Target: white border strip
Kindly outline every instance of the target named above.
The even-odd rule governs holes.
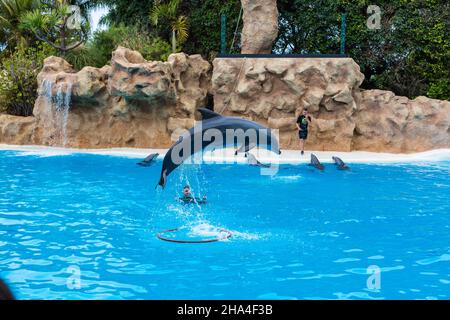
[[[298,163],[306,163],[310,161],[310,154],[313,153],[324,163],[328,163],[332,162],[332,156],[337,156],[349,163],[398,163],[421,162],[427,162],[450,161],[450,149],[438,149],[418,153],[406,154],[381,153],[361,151],[345,152],[321,151],[308,151],[302,156],[298,150],[282,150],[282,154],[278,157],[264,149],[252,150],[252,153],[262,162],[274,162],[295,164]],[[167,151],[167,149],[149,149],[127,148],[93,149],[82,149],[27,145],[10,145],[0,144],[0,150],[18,151],[20,155],[34,155],[43,157],[60,156],[75,154],[89,154],[113,156],[133,158],[144,158],[151,153],[160,153],[158,158],[162,159]],[[209,152],[204,155],[204,161],[217,163],[224,162],[247,162],[242,154],[235,158],[233,149],[227,149],[225,150],[216,150],[213,152]]]

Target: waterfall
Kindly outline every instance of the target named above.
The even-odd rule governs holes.
[[[42,96],[46,98],[48,106],[53,118],[55,124],[56,134],[58,140],[57,143],[65,147],[67,143],[67,125],[68,119],[71,100],[72,90],[72,82],[64,82],[57,85],[55,97],[53,94],[53,88],[56,84],[49,80],[45,79],[42,84]]]

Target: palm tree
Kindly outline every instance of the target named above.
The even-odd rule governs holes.
[[[155,0],[154,5],[150,12],[150,20],[155,26],[158,25],[160,19],[167,20],[171,27],[172,37],[171,41],[172,45],[172,52],[177,52],[177,44],[181,45],[187,39],[188,35],[188,22],[187,17],[183,16],[184,15],[177,16],[177,12],[182,0],[169,0],[169,2],[163,3],[159,0]]]
[[[29,31],[24,30],[20,28],[20,17],[24,14],[40,7],[40,0],[0,0],[0,44],[13,49],[18,43],[30,40],[32,37]]]

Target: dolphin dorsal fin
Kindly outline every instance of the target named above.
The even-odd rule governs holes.
[[[221,117],[221,115],[215,112],[205,108],[200,108],[197,110],[201,113],[202,117],[202,120],[205,120],[217,117]]]

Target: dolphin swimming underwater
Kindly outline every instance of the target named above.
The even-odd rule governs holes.
[[[350,169],[348,165],[343,162],[343,160],[338,157],[334,156],[332,158],[335,163],[337,166],[339,170],[346,170]]]
[[[265,168],[269,168],[270,166],[271,165],[263,164],[257,160],[257,159],[253,154],[247,153],[246,152],[247,161],[248,159],[248,164],[252,166],[256,166]]]
[[[142,166],[147,167],[151,165],[154,159],[155,160],[158,156],[160,154],[156,153],[151,153],[153,154],[148,155],[145,159],[140,162],[139,162],[136,164]]]
[[[312,166],[319,170],[323,171],[324,169],[324,167],[320,162],[317,157],[313,154],[311,154],[311,160],[310,164],[307,165]]]
[[[269,150],[277,154],[281,153],[279,146],[278,139],[271,130],[255,122],[237,117],[223,116],[205,108],[198,109],[202,116],[202,121],[184,133],[175,144],[173,144],[164,157],[162,166],[160,179],[158,184],[164,188],[169,174],[185,161],[193,155],[206,149],[223,148],[229,145],[244,145],[241,151],[246,152],[256,146],[264,146]],[[235,141],[240,139],[242,141]]]

